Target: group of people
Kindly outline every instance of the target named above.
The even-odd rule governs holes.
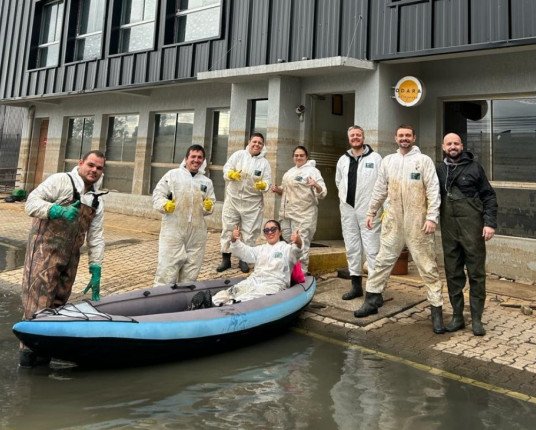
[[[472,330],[474,335],[482,337],[485,333],[482,321],[485,298],[485,242],[493,237],[497,223],[497,202],[495,193],[489,182],[481,165],[476,162],[470,152],[465,151],[460,136],[454,133],[445,134],[442,146],[445,157],[437,169],[430,157],[421,153],[416,144],[416,133],[411,125],[401,125],[396,129],[395,140],[398,147],[397,152],[382,159],[365,142],[365,133],[361,127],[353,126],[348,129],[349,150],[338,160],[336,182],[339,191],[342,228],[351,279],[351,288],[341,299],[349,300],[363,295],[361,250],[364,249],[368,267],[368,274],[364,303],[354,313],[354,317],[361,318],[376,314],[384,302],[382,295],[391,272],[403,248],[407,247],[425,284],[431,309],[433,331],[438,334],[459,330],[465,327],[463,290],[468,276]],[[434,233],[441,219],[442,244],[449,297],[453,310],[452,319],[445,327],[442,314],[442,287],[437,264]]]
[[[397,152],[383,158],[366,143],[364,129],[355,125],[348,129],[349,150],[338,160],[335,180],[340,200],[341,221],[352,287],[341,299],[348,300],[363,296],[363,258],[367,261],[368,277],[364,302],[353,314],[358,318],[374,315],[383,304],[383,292],[391,271],[403,247],[407,246],[425,283],[431,308],[434,333],[455,331],[465,327],[463,290],[466,280],[465,267],[469,278],[472,331],[479,336],[486,334],[481,320],[485,298],[485,242],[493,237],[496,226],[497,200],[483,169],[464,148],[460,136],[448,133],[443,140],[444,161],[436,168],[430,158],[419,151],[413,126],[401,125],[396,132]],[[222,213],[221,251],[222,261],[216,269],[220,273],[231,267],[231,255],[237,257],[240,270],[246,274],[254,264],[253,274],[245,280],[211,298],[212,306],[248,300],[290,287],[290,273],[299,260],[304,272],[308,271],[309,249],[316,230],[319,200],[327,195],[326,183],[304,146],[297,146],[293,151],[294,166],[283,175],[281,186],[273,183],[263,134],[253,132],[245,149],[232,153],[223,169],[226,190]],[[92,290],[92,300],[99,300],[101,271],[104,252],[102,195],[107,192],[100,190],[105,163],[104,153],[95,150],[86,153],[71,172],[51,175],[28,196],[26,211],[33,219],[26,255],[22,289],[24,319],[30,319],[39,309],[59,307],[67,302],[76,276],[81,248],[85,240],[88,248],[91,279],[84,293]],[[153,206],[162,216],[155,286],[196,280],[203,262],[207,233],[204,217],[213,213],[215,198],[213,183],[205,174],[206,156],[203,146],[191,145],[179,167],[168,172],[160,179],[153,192]],[[445,328],[442,317],[442,288],[435,255],[434,235],[440,216],[447,283],[453,314],[452,320]],[[269,191],[281,196],[279,220],[270,220],[263,225],[264,197]],[[37,356],[21,343],[20,366],[33,366],[49,358]],[[266,240],[264,245],[254,246],[262,230]]]

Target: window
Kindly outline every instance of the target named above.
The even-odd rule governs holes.
[[[222,0],[167,0],[167,18],[165,40],[166,44],[191,42],[206,39],[219,37],[221,30],[221,12]]]
[[[212,143],[210,165],[210,177],[213,183],[217,201],[223,201],[225,194],[225,182],[223,178],[223,166],[227,160],[230,114],[229,109],[213,110]]]
[[[472,100],[456,102],[446,102],[444,106],[444,118],[445,132],[456,132],[461,136],[465,149],[471,152],[484,168],[497,193],[499,204],[499,234],[536,238],[536,219],[533,212],[533,203],[536,198],[536,177],[533,172],[536,161],[536,98],[517,98],[515,99],[500,99]]]
[[[35,68],[52,67],[57,65],[59,60],[60,44],[61,34],[63,23],[63,15],[64,5],[63,1],[40,2],[36,6],[34,18],[34,28],[32,34],[32,47],[29,64],[30,68]]]
[[[163,175],[170,169],[177,168],[184,159],[187,149],[192,143],[193,133],[194,111],[183,111],[185,112],[163,113],[155,114],[155,128],[151,166],[151,186],[150,191],[152,192],[154,188]]]
[[[130,193],[132,188],[133,173],[138,129],[138,115],[123,115],[121,116],[114,116],[109,118],[108,133],[106,147],[106,167],[104,179],[104,186],[112,190],[121,192]]]
[[[105,0],[79,0],[72,3],[73,7],[77,7],[77,20],[75,36],[73,61],[78,61],[99,58],[101,54],[102,38],[102,33],[104,22],[104,17],[106,6]]]
[[[124,0],[114,2],[114,10],[112,19],[113,25],[110,52],[114,54],[139,51],[152,49],[154,46],[156,6],[158,1],[154,0]]]
[[[91,143],[93,135],[93,129],[94,121],[93,117],[79,117],[69,119],[68,128],[67,140],[65,154],[65,170],[70,171],[73,167],[77,165],[82,156],[91,150]]]
[[[263,135],[266,140],[267,126],[268,104],[268,99],[260,99],[258,100],[252,100],[251,118],[250,133],[257,132],[264,134]]]

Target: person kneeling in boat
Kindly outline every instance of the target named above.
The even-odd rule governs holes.
[[[245,244],[241,241],[241,234],[237,225],[233,231],[230,247],[232,254],[237,256],[242,261],[255,264],[253,273],[245,280],[240,282],[228,289],[219,292],[212,297],[212,301],[215,306],[219,306],[248,300],[279,292],[290,286],[292,269],[302,255],[302,241],[298,230],[291,235],[291,244],[286,243],[282,238],[281,226],[276,220],[268,220],[262,230],[268,243],[252,247]]]

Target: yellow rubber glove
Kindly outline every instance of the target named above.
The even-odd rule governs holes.
[[[257,180],[259,181],[255,181],[254,186],[255,189],[259,191],[263,191],[267,189],[268,185],[265,181],[261,180]]]
[[[242,179],[241,172],[233,169],[231,169],[228,173],[228,178],[235,181],[239,181]]]
[[[213,201],[211,199],[207,198],[203,200],[203,207],[206,212],[210,212],[212,209],[214,205]]]
[[[163,206],[164,211],[168,214],[173,213],[176,207],[175,200],[175,199],[171,200],[168,200]]]

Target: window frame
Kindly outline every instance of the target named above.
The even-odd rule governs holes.
[[[92,135],[90,139],[89,146],[89,150],[91,150],[93,136],[94,132],[95,116],[91,115],[84,115],[82,116],[74,116],[66,118],[67,122],[66,123],[67,131],[65,139],[64,158],[64,163],[70,162],[79,161],[82,157],[87,151],[83,151],[84,143],[84,139],[86,123],[90,120],[93,122],[93,130]],[[79,119],[83,119],[82,130],[82,141],[80,147],[80,152],[78,158],[67,158],[68,148],[68,144],[69,140],[72,136],[69,135],[69,133],[72,129],[71,122]]]
[[[124,24],[122,22],[124,9],[123,8],[124,2],[120,0],[114,0],[113,6],[112,17],[111,39],[108,49],[108,53],[110,57],[119,56],[142,52],[150,51],[154,50],[157,37],[157,25],[159,20],[160,0],[155,1],[154,19],[146,19],[132,23]],[[153,23],[152,36],[152,41],[150,45],[145,48],[125,51],[121,50],[123,30],[145,25],[152,22]],[[146,0],[141,1],[146,2]]]
[[[521,99],[533,98],[536,102],[536,94],[517,94],[514,96],[491,96],[493,95],[478,97],[464,97],[452,99],[442,99],[442,111],[443,115],[442,126],[443,133],[438,140],[442,142],[445,131],[445,104],[455,102],[470,102],[487,101],[490,105],[490,109],[491,113],[489,121],[490,135],[487,145],[489,152],[489,168],[486,172],[486,175],[493,188],[512,189],[536,190],[536,180],[532,182],[526,181],[494,180],[493,176],[494,160],[494,142],[493,138],[494,116],[493,112],[494,110],[493,101],[513,101]],[[443,159],[441,147],[439,149],[440,159],[441,161]],[[467,149],[465,142],[464,143],[464,149]]]
[[[103,4],[104,12],[102,15],[101,30],[88,33],[80,33],[82,14],[82,8],[83,2],[88,0],[77,0],[72,2],[72,7],[76,7],[76,20],[74,28],[74,34],[68,38],[72,40],[72,45],[66,55],[70,57],[68,62],[77,62],[90,61],[102,58],[103,52],[103,47],[106,23],[106,10],[107,4],[106,0],[100,0]],[[75,58],[78,51],[78,45],[80,41],[96,35],[100,35],[100,46],[99,53],[95,56],[84,58]]]
[[[217,39],[221,38],[223,29],[223,15],[224,1],[220,0],[216,3],[210,5],[197,7],[190,9],[180,9],[180,4],[181,0],[166,0],[166,18],[164,34],[164,46],[185,45]],[[215,9],[219,7],[219,18],[218,16],[219,25],[217,34],[191,40],[181,42],[177,41],[179,30],[179,18],[212,9]]]
[[[62,51],[62,42],[65,18],[65,12],[66,0],[51,0],[34,3],[33,13],[32,32],[30,39],[30,45],[29,54],[27,62],[28,66],[28,70],[34,70],[58,67],[60,64],[60,59]],[[52,42],[41,43],[41,40],[43,32],[45,15],[44,12],[47,7],[51,7],[53,5],[61,5],[61,15],[56,13],[56,23],[55,27],[57,36]],[[48,48],[55,45],[58,47],[57,53],[57,57],[53,63],[49,65],[40,63],[42,56],[41,52],[44,48]]]

